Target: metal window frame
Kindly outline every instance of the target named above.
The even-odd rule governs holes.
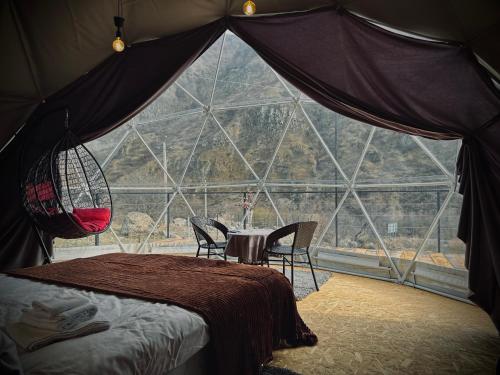
[[[213,105],[223,55],[227,33],[224,32],[218,53],[217,62],[210,98],[206,104],[178,82],[173,83],[198,104],[201,108],[173,113],[158,119],[150,120],[131,125],[106,158],[102,164],[103,171],[131,134],[136,134],[172,184],[172,196],[166,204],[160,216],[147,236],[138,246],[137,252],[143,252],[166,211],[178,194],[183,199],[192,215],[196,214],[183,193],[195,189],[233,188],[238,187],[245,188],[254,187],[256,191],[252,202],[239,224],[240,228],[252,209],[257,205],[259,196],[262,192],[269,201],[282,225],[286,224],[267,187],[290,187],[321,188],[328,187],[345,189],[339,202],[312,248],[311,255],[316,257],[326,234],[350,194],[353,196],[389,261],[391,269],[398,278],[393,280],[399,283],[407,283],[407,278],[414,267],[427,242],[448,205],[454,193],[455,177],[416,135],[410,137],[442,172],[445,179],[433,181],[357,183],[358,174],[378,128],[372,127],[366,140],[352,176],[349,178],[321,135],[302,103],[315,103],[311,99],[292,92],[282,77],[271,69],[290,97],[281,99],[271,99],[235,104]],[[382,237],[378,231],[358,192],[367,189],[421,187],[434,187],[443,186],[448,188],[447,196],[427,231],[410,264],[404,272],[398,270]],[[245,157],[229,134],[224,128],[217,117],[217,113],[224,111],[283,104],[294,104],[287,118],[272,156],[263,176],[259,176]],[[342,178],[342,182],[335,181],[335,183],[292,181],[283,182],[269,181],[269,176],[290,126],[299,109],[305,118],[308,125],[321,144]],[[242,161],[244,167],[250,171],[255,180],[235,181],[227,183],[206,184],[206,180],[197,185],[184,184],[185,177],[199,144],[207,123],[212,118]],[[137,126],[142,127],[167,120],[203,113],[203,121],[178,183],[174,180],[146,142]],[[123,187],[111,188],[112,191],[129,190],[148,190],[168,189],[164,187],[125,188]],[[111,227],[111,232],[117,240],[122,252],[127,250],[116,233]]]

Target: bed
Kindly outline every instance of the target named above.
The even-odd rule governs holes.
[[[20,353],[19,360],[26,373],[56,373],[183,374],[255,374],[261,365],[272,359],[272,351],[284,343],[288,345],[314,345],[318,340],[303,322],[297,311],[292,289],[287,279],[280,273],[267,267],[240,265],[222,261],[165,255],[109,254],[96,257],[80,259],[14,271],[0,277],[0,326],[19,318],[22,309],[36,299],[59,295],[82,295],[98,305],[99,311],[97,318],[109,320],[112,327],[106,331],[53,344],[30,353]]]
[[[21,314],[21,309],[29,307],[32,301],[49,299],[54,296],[84,296],[99,307],[97,319],[110,321],[112,326],[109,330],[78,338],[52,344],[33,352],[24,352],[18,347],[20,365],[27,374],[32,373],[62,374],[73,373],[75,369],[82,374],[183,374],[182,369],[197,367],[197,374],[202,374],[203,352],[196,356],[209,342],[208,326],[200,315],[177,306],[161,303],[155,303],[132,298],[126,298],[90,291],[44,283],[36,281],[0,275],[0,325],[3,329],[7,323],[17,321]]]

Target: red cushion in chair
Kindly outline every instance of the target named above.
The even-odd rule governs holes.
[[[111,210],[108,208],[74,208],[72,216],[75,221],[85,230],[91,232],[99,232],[105,229],[109,223],[111,218]]]

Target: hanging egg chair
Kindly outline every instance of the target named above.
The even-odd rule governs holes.
[[[54,237],[70,239],[79,238],[102,233],[110,226],[112,218],[112,201],[110,191],[104,175],[97,161],[89,151],[69,128],[69,111],[66,109],[65,134],[61,140],[57,142],[53,148],[43,153],[41,157],[32,164],[21,184],[23,205],[36,224],[38,228]]]

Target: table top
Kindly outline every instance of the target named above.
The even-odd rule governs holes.
[[[274,231],[274,229],[268,228],[256,228],[254,229],[249,229],[235,230],[233,231],[229,230],[228,232],[228,236],[244,236],[259,235],[266,236],[270,234],[270,233]]]

